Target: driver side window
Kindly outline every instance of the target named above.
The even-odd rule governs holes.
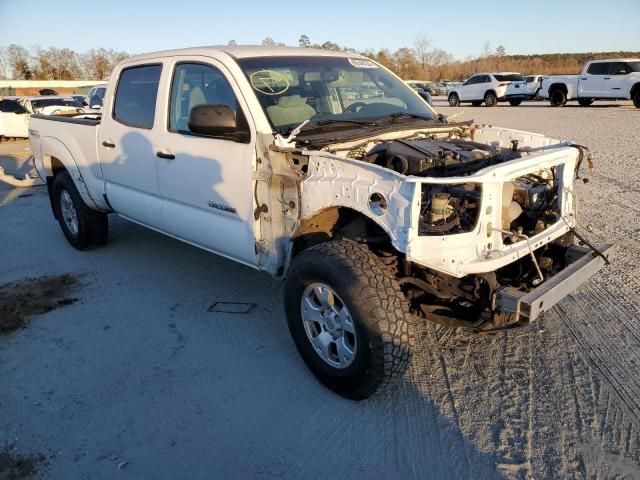
[[[169,117],[169,131],[192,134],[188,126],[188,120],[191,110],[196,106],[206,104],[227,105],[237,116],[238,102],[231,86],[225,76],[216,68],[210,65],[195,63],[182,63],[175,67],[172,84]]]

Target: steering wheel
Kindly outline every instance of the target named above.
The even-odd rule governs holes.
[[[343,113],[356,113],[361,109],[367,105],[367,103],[363,102],[354,102],[354,103],[350,105],[345,109]]]

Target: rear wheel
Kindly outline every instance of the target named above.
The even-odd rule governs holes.
[[[594,101],[593,99],[587,98],[580,98],[578,101],[579,105],[582,106],[587,106],[591,105]]]
[[[52,190],[54,208],[62,231],[69,243],[76,248],[82,250],[94,246],[102,245],[106,242],[108,234],[108,222],[106,214],[92,210],[85,204],[69,174],[67,171],[57,174],[53,181]]]
[[[308,367],[323,384],[342,396],[353,399],[366,399],[404,371],[408,365],[410,349],[410,321],[409,305],[395,278],[394,273],[366,246],[347,240],[329,242],[310,247],[295,258],[285,281],[285,306],[289,329],[297,348]]]
[[[497,105],[498,101],[495,93],[491,91],[485,93],[484,100],[484,104],[488,107],[493,107]]]
[[[449,105],[452,107],[456,107],[460,105],[460,101],[459,96],[455,93],[451,93],[448,98]]]
[[[554,107],[561,107],[565,105],[567,100],[567,97],[563,90],[556,89],[551,92],[549,97],[550,105]]]
[[[511,106],[519,106],[522,102],[522,100],[510,100],[509,102]]]
[[[638,88],[633,97],[633,101],[634,105],[636,108],[640,108],[640,88]]]

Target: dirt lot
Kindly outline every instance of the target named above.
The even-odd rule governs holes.
[[[0,337],[0,451],[10,449],[13,455],[44,456],[37,466],[39,478],[133,478],[137,479],[214,478],[591,478],[640,478],[640,155],[638,151],[640,112],[627,103],[551,109],[544,104],[450,109],[439,99],[435,107],[447,115],[464,110],[463,118],[571,139],[592,148],[597,162],[589,183],[580,187],[580,219],[594,228],[593,239],[617,244],[616,256],[612,265],[532,326],[504,334],[476,337],[429,326],[420,340],[412,367],[402,385],[387,395],[357,404],[335,396],[316,382],[297,355],[283,318],[281,285],[269,277],[114,217],[108,247],[81,253],[69,247],[51,215],[45,189],[0,189],[0,284],[69,273],[81,283],[72,293],[76,301],[33,318],[26,328]],[[248,309],[210,308],[216,301],[256,304]],[[2,165],[19,168],[21,162],[4,158]],[[0,151],[19,149],[21,144],[1,144]]]

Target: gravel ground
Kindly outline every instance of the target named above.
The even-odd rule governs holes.
[[[38,458],[38,478],[67,479],[133,478],[137,479],[214,478],[591,478],[640,478],[640,204],[638,139],[640,112],[627,103],[551,109],[544,104],[451,109],[439,98],[435,108],[448,115],[464,110],[462,118],[568,138],[592,148],[597,162],[589,183],[579,188],[581,222],[593,226],[593,239],[617,245],[615,262],[530,327],[483,338],[428,325],[419,341],[413,365],[401,385],[390,393],[358,404],[339,398],[318,384],[303,365],[287,333],[281,302],[281,285],[270,277],[114,217],[108,247],[81,253],[69,247],[51,215],[45,188],[0,189],[0,283],[68,273],[78,280],[73,302],[32,319],[27,328],[0,338],[0,446],[16,455]],[[207,311],[217,301],[256,304],[246,315]],[[9,172],[20,167],[20,159],[1,157],[0,162]],[[0,152],[21,151],[23,143],[0,144]]]

